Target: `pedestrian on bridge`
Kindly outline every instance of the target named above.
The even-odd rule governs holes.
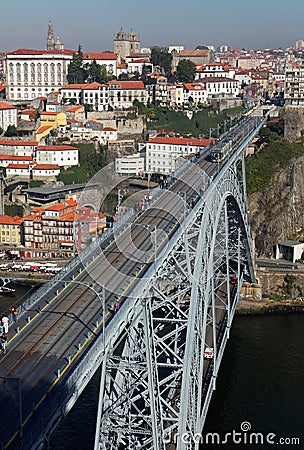
[[[17,320],[18,312],[15,306],[11,306],[10,310],[13,316],[13,319],[15,323]]]
[[[9,321],[8,317],[4,315],[3,317],[2,315],[1,324],[2,325],[4,329],[4,333],[7,334],[8,332],[8,327]]]
[[[4,354],[6,354],[7,350],[6,348],[7,346],[7,337],[4,335],[2,335],[1,338],[1,349]]]
[[[119,309],[120,306],[118,301],[115,301],[114,306],[114,313],[116,313]]]

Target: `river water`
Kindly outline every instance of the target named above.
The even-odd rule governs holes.
[[[303,356],[304,336],[304,315],[274,315],[272,316],[257,316],[235,317],[230,338],[226,348],[217,382],[217,388],[213,395],[203,433],[200,442],[206,442],[206,433],[217,433],[221,447],[240,449],[247,447],[244,442],[245,434],[254,444],[255,438],[251,438],[251,433],[261,433],[259,444],[248,445],[249,448],[265,448],[271,445],[265,445],[267,437],[272,442],[277,443],[278,439],[285,439],[285,444],[290,443],[289,438],[300,438],[301,445],[289,445],[289,447],[304,448],[304,360]],[[92,450],[94,445],[95,420],[96,416],[96,400],[98,396],[98,374],[97,374],[52,438],[51,448],[58,450]],[[228,444],[223,445],[225,433],[241,432],[241,423],[244,431],[237,437],[243,441],[238,443],[227,437]],[[261,447],[261,438],[265,444]],[[251,432],[244,432],[251,427]],[[207,447],[202,445],[202,449]]]

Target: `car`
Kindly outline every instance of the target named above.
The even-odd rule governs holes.
[[[209,347],[206,347],[204,353],[204,358],[207,359],[211,359],[213,358],[213,354],[214,352],[213,348]]]

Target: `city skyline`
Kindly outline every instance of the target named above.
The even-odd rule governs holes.
[[[53,25],[55,39],[58,35],[67,49],[77,49],[80,44],[85,51],[113,51],[113,37],[121,28],[128,33],[131,29],[141,37],[141,47],[158,46],[166,46],[174,44],[181,44],[187,49],[192,49],[199,45],[212,45],[216,47],[222,44],[249,49],[284,48],[294,45],[295,41],[304,38],[302,19],[304,12],[304,4],[299,0],[290,0],[288,9],[282,0],[268,0],[267,4],[262,0],[257,0],[249,9],[241,0],[217,1],[216,8],[211,4],[204,5],[200,0],[189,0],[185,6],[178,6],[171,0],[164,2],[157,0],[153,1],[153,7],[130,0],[127,2],[115,1],[115,11],[110,4],[104,6],[97,0],[89,0],[84,3],[78,0],[65,2],[53,1],[52,8],[35,0],[29,0],[25,3],[18,4],[18,9],[11,3],[7,4],[5,14],[13,20],[2,21],[0,32],[0,51],[12,51],[18,48],[46,49],[47,26],[50,19]]]

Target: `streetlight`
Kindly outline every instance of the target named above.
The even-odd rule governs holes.
[[[102,326],[103,334],[103,339],[104,351],[105,349],[105,321],[106,317],[105,310],[106,306],[105,297],[105,290],[104,286],[97,282],[95,283],[102,289],[101,293],[97,291],[94,287],[94,283],[85,282],[76,280],[71,280],[69,281],[63,281],[61,282],[65,283],[65,287],[71,283],[72,283],[84,286],[92,290],[102,304],[103,312],[103,328]]]
[[[156,262],[157,244],[157,225],[155,224],[146,224],[130,223],[131,225],[138,226],[144,228],[150,233],[153,238],[154,252],[154,259],[155,271],[156,269]],[[153,227],[153,229],[151,232],[150,227]],[[154,234],[154,236],[152,235]],[[154,230],[154,233],[153,232]]]
[[[11,396],[16,402],[19,412],[19,424],[20,428],[19,432],[21,447],[23,447],[23,441],[22,443],[23,437],[23,427],[22,404],[21,385],[21,378],[19,377],[5,376],[0,376],[0,380],[1,379],[5,381],[9,381],[12,380],[17,382],[18,385],[18,389],[17,398],[16,398],[8,391]]]

